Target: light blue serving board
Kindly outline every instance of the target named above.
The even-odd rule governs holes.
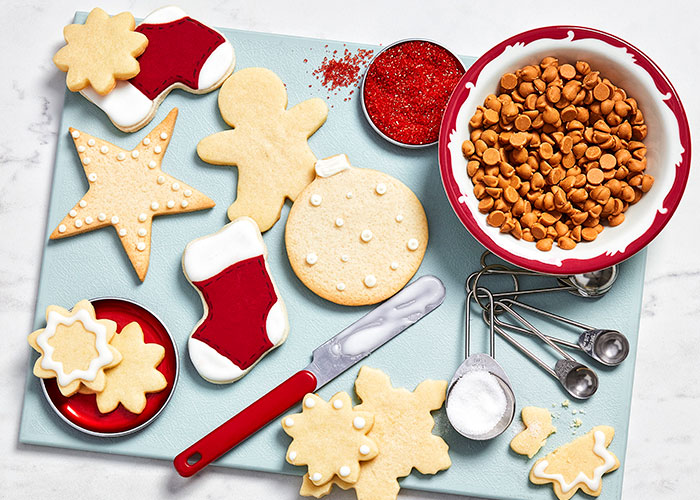
[[[291,328],[288,341],[261,361],[245,378],[231,385],[217,386],[200,379],[187,357],[186,338],[201,315],[201,299],[182,274],[180,263],[182,249],[190,240],[216,231],[227,222],[226,210],[236,193],[236,168],[207,165],[199,159],[194,149],[201,138],[227,128],[217,109],[217,91],[200,97],[175,90],[164,102],[151,124],[135,134],[119,133],[100,110],[79,95],[67,92],[59,134],[52,191],[34,328],[44,327],[44,309],[52,303],[68,307],[85,297],[122,296],[142,303],[163,319],[177,341],[181,362],[179,381],[171,403],[151,426],[129,437],[103,439],[84,435],[59,420],[44,399],[38,379],[30,374],[36,354],[31,355],[19,440],[25,443],[171,460],[179,452],[308,363],[312,349],[367,312],[369,308],[342,307],[323,300],[305,288],[293,274],[286,255],[283,236],[289,205],[285,205],[281,219],[265,236],[272,273],[287,306]],[[417,151],[393,147],[377,136],[364,120],[357,91],[339,89],[337,96],[323,88],[312,73],[333,50],[372,48],[364,45],[222,29],[236,49],[237,69],[254,66],[270,67],[287,85],[290,107],[308,98],[330,96],[328,121],[309,141],[318,158],[346,152],[354,165],[382,170],[405,182],[423,202],[429,220],[430,242],[418,275],[435,274],[447,285],[447,298],[440,308],[369,357],[364,363],[389,373],[395,386],[414,388],[423,378],[450,379],[463,357],[464,278],[477,268],[482,249],[455,217],[441,185],[435,147]],[[443,410],[435,413],[435,432],[448,442],[453,466],[433,477],[414,473],[401,481],[402,487],[496,498],[553,499],[551,487],[530,485],[527,475],[535,459],[602,423],[615,427],[617,435],[609,448],[621,459],[621,469],[605,477],[601,499],[620,498],[621,492],[645,263],[644,251],[621,265],[620,277],[611,292],[595,302],[565,293],[549,294],[533,302],[579,320],[621,330],[630,337],[630,357],[617,369],[595,367],[600,376],[600,389],[589,402],[560,405],[567,397],[558,384],[499,338],[496,356],[512,381],[517,399],[518,418],[501,437],[485,443],[467,441],[451,429]],[[162,169],[209,195],[217,204],[213,210],[157,218],[153,226],[151,265],[144,283],[140,284],[113,230],[105,229],[58,241],[48,241],[48,235],[87,189],[87,182],[67,130],[70,125],[129,150],[175,106],[181,110]],[[220,466],[302,475],[304,469],[288,465],[283,458],[290,440],[275,421],[218,461]],[[550,437],[545,448],[532,461],[513,453],[507,445],[520,428],[519,410],[528,404],[552,409],[558,432]],[[324,399],[339,391],[352,391],[359,364],[319,391]],[[472,353],[486,348],[486,328],[474,317]],[[554,356],[526,338],[524,342],[554,364]],[[574,432],[570,424],[579,417],[584,424]],[[575,337],[574,332],[549,330],[553,333]],[[85,13],[77,13],[77,22],[84,22]],[[467,65],[475,59],[463,57]]]

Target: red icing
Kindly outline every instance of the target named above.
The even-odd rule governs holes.
[[[155,100],[161,93],[174,83],[181,83],[193,89],[198,89],[198,79],[201,68],[213,51],[225,41],[222,35],[190,17],[185,17],[171,22],[160,24],[141,24],[134,30],[146,35],[149,41],[147,49],[138,59],[140,66],[140,73],[129,81],[151,100]]]
[[[277,301],[277,296],[265,265],[264,257],[260,255],[233,264],[216,275],[203,281],[193,282],[193,285],[199,289],[209,309],[206,318],[193,334],[193,338],[203,342],[244,370],[248,368],[273,346],[269,340],[266,330],[266,323],[268,312]]]

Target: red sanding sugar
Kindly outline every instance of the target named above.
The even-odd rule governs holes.
[[[455,56],[445,49],[433,43],[424,41],[409,41],[391,47],[380,53],[369,67],[364,84],[364,100],[368,115],[377,128],[389,137],[401,143],[416,145],[432,143],[438,140],[440,123],[449,98],[465,71]]]
[[[338,50],[334,50],[330,55],[325,57],[319,67],[312,72],[315,77],[321,81],[322,85],[332,92],[340,88],[355,87],[359,84],[361,68],[367,65],[373,54],[373,50],[363,49],[358,49],[354,53],[346,48],[340,56]]]

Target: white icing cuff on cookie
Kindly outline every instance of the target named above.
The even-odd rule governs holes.
[[[282,343],[285,337],[287,328],[287,317],[285,308],[278,296],[277,301],[268,312],[266,323],[266,333],[271,344],[275,347]]]
[[[215,276],[228,267],[237,262],[263,254],[265,249],[260,232],[256,223],[250,218],[242,217],[229,224],[214,234],[197,239],[188,244],[183,254],[183,268],[191,282],[197,282]]]
[[[352,167],[346,154],[340,154],[325,159],[317,160],[315,164],[315,171],[317,176],[322,177],[330,177]]]
[[[200,70],[198,80],[197,88],[200,90],[214,87],[228,72],[234,61],[234,53],[233,46],[227,41],[217,47],[207,59]]]
[[[106,113],[114,124],[122,128],[131,128],[139,124],[151,115],[155,103],[147,97],[128,81],[117,81],[115,88],[108,94],[103,96],[97,93],[93,88],[89,86],[80,91],[85,97],[96,105]]]
[[[186,12],[177,6],[167,6],[158,9],[152,12],[145,18],[144,18],[140,24],[163,24],[175,21],[182,18],[187,17]]]

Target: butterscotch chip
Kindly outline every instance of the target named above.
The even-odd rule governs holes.
[[[545,160],[549,160],[552,156],[553,154],[553,150],[552,146],[548,143],[542,143],[539,148],[539,152],[541,157]]]
[[[617,162],[616,157],[611,154],[607,153],[602,155],[599,161],[600,165],[604,170],[608,170],[612,169],[616,166]]]
[[[603,101],[607,99],[610,95],[610,88],[603,83],[598,83],[593,90],[593,95],[595,99],[599,101]]]
[[[604,176],[603,171],[597,168],[593,168],[586,174],[588,182],[594,185],[598,185],[604,180]]]
[[[503,195],[505,199],[508,203],[515,203],[519,198],[519,196],[517,192],[512,186],[508,186],[505,190]]]
[[[551,238],[544,238],[537,241],[536,246],[540,251],[550,251],[552,247],[553,243],[553,239]]]
[[[518,132],[511,135],[509,141],[511,145],[517,148],[523,147],[528,141],[528,137],[526,133]]]
[[[570,64],[564,64],[559,67],[559,72],[562,78],[569,80],[573,79],[576,75],[576,69]]]
[[[482,157],[484,162],[488,165],[496,165],[500,160],[500,153],[497,149],[493,148],[489,148],[484,151]]]
[[[516,75],[512,73],[507,73],[502,76],[500,83],[501,87],[505,90],[514,90],[517,85],[518,79]]]
[[[462,147],[462,151],[464,156],[467,157],[472,155],[475,151],[475,147],[473,142],[469,140],[467,140],[463,142]]]
[[[583,240],[588,241],[592,241],[596,239],[598,234],[598,233],[594,228],[588,227],[584,227],[581,231],[581,236]]]
[[[497,210],[492,212],[487,216],[486,220],[489,225],[496,227],[500,227],[505,220],[505,215],[501,210]]]
[[[572,239],[568,237],[564,236],[565,237],[560,237],[557,241],[558,246],[564,250],[570,250],[576,247],[576,242]]]
[[[526,115],[520,115],[516,118],[515,123],[515,128],[522,132],[527,130],[530,128],[531,124],[532,123],[530,118]]]
[[[533,224],[531,228],[531,232],[534,238],[539,240],[540,239],[544,238],[546,235],[546,231],[545,227],[541,224],[539,223],[535,223],[537,224]]]

